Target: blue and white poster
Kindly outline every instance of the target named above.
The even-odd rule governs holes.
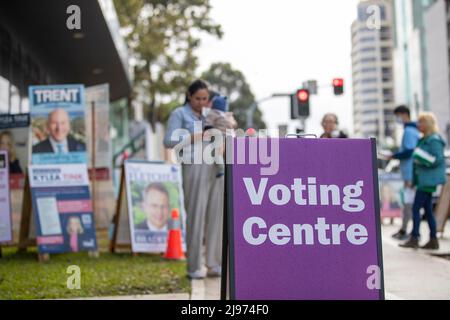
[[[50,85],[48,86],[29,86],[29,94],[32,136],[32,164],[53,164],[76,163],[86,163],[87,159],[86,146],[85,100],[84,85]]]
[[[95,225],[88,179],[87,166],[83,164],[68,164],[64,165],[29,165],[29,174],[33,212],[36,223],[36,235],[39,253],[56,253],[86,251],[95,251],[97,247]]]

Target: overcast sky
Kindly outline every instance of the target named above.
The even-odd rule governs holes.
[[[242,70],[258,100],[277,92],[294,92],[304,80],[315,79],[325,88],[319,88],[319,95],[311,97],[311,116],[307,122],[307,132],[318,134],[322,131],[320,125],[321,118],[325,112],[335,112],[340,119],[340,127],[352,133],[351,62],[351,39],[350,26],[356,15],[357,0],[212,0],[212,18],[223,26],[224,37],[220,40],[207,36],[203,38],[202,46],[198,51],[200,59],[200,69],[204,72],[213,62],[230,62],[233,67]],[[289,120],[289,101],[283,97],[260,104],[269,130],[277,129],[279,124],[286,124],[290,122],[290,129],[295,131],[298,122]],[[344,96],[336,97],[332,94],[331,81],[335,77],[344,77],[346,92]]]

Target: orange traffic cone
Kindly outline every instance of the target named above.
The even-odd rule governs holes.
[[[173,209],[171,214],[172,220],[172,224],[169,231],[168,239],[167,244],[167,249],[164,258],[171,259],[182,260],[186,258],[183,252],[182,245],[182,235],[180,225],[180,217],[178,209]]]

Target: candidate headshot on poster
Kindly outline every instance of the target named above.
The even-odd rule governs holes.
[[[87,159],[86,147],[85,102],[84,85],[52,85],[48,86],[30,86],[29,90],[30,100],[30,107],[32,134],[32,164],[46,164],[53,163],[57,164],[68,163],[86,163]]]
[[[175,165],[145,161],[127,160],[124,165],[124,172],[121,184],[124,186],[123,191],[126,198],[126,203],[120,201],[120,205],[126,206],[126,212],[130,237],[130,243],[132,252],[152,253],[161,253],[166,251],[168,235],[173,223],[171,213],[174,209],[179,211],[180,215],[177,225],[180,229],[182,234],[182,245],[185,251],[185,216],[181,169],[180,165]],[[121,223],[122,219],[118,219],[117,224]],[[118,229],[123,226],[117,226]]]
[[[23,114],[12,114],[0,115],[0,150],[4,150],[7,151],[9,162],[9,173],[14,176],[17,175],[24,175],[25,169],[29,162],[29,135],[30,115],[26,113]]]
[[[144,190],[142,197],[142,209],[145,214],[146,219],[134,226],[138,230],[144,230],[160,232],[167,232],[167,225],[170,215],[170,198],[168,190],[163,183],[157,182],[150,183]]]
[[[9,164],[7,151],[0,150],[0,244],[3,243],[12,241],[12,226],[11,207],[9,183],[9,171],[8,166]]]

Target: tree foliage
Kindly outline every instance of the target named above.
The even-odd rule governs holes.
[[[202,78],[211,84],[212,89],[228,97],[230,104],[230,111],[232,111],[238,123],[239,128],[246,129],[246,122],[247,110],[255,100],[255,98],[250,87],[241,71],[232,68],[232,66],[228,63],[216,63],[211,65],[209,69],[202,74]],[[253,121],[255,129],[260,129],[267,128],[263,120],[261,111],[258,108],[254,114]]]
[[[195,77],[195,72],[199,62],[194,50],[200,46],[200,33],[205,32],[219,38],[223,37],[221,27],[210,18],[211,5],[208,0],[114,0],[120,23],[124,31],[126,40],[131,56],[131,62],[134,69],[134,85],[132,99],[143,104],[146,117],[150,122],[154,122],[159,116],[164,116],[184,95],[187,86]],[[159,108],[161,112],[154,112]]]

